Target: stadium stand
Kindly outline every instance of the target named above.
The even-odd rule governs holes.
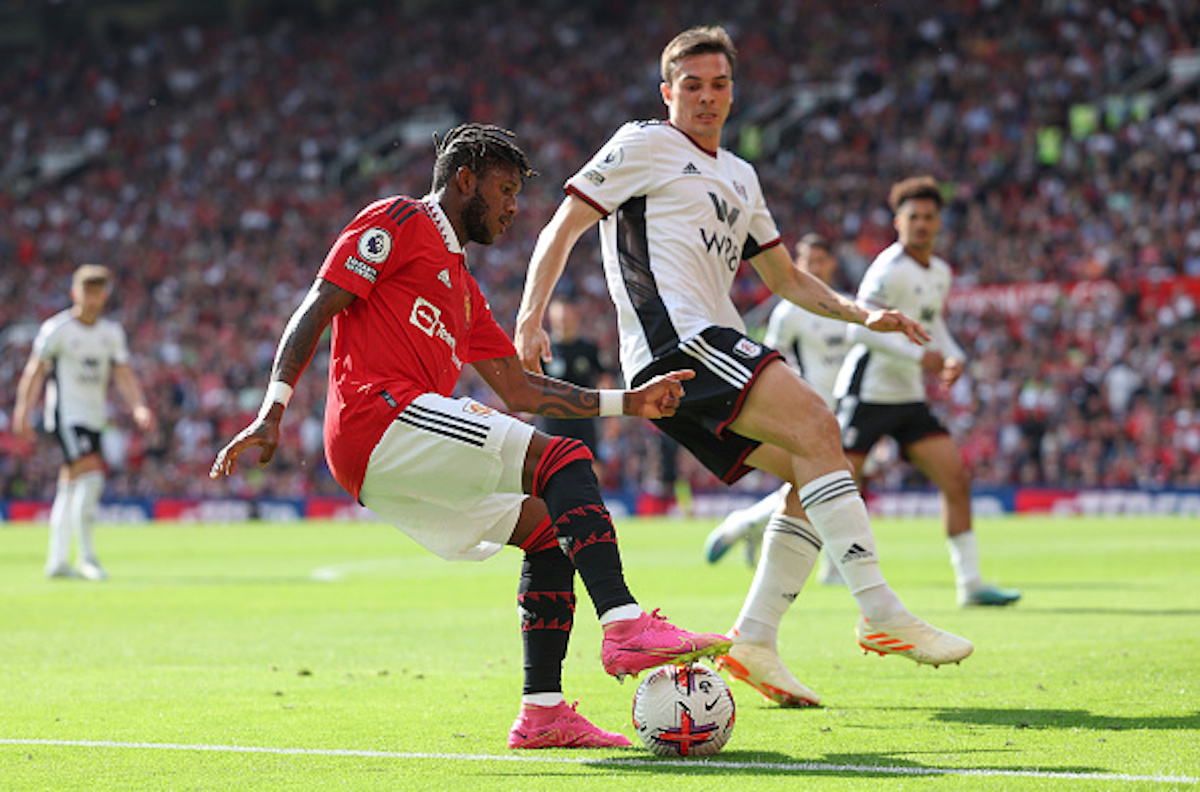
[[[83,259],[107,264],[119,274],[112,308],[128,331],[135,365],[161,421],[158,434],[141,437],[119,418],[106,438],[110,497],[229,496],[231,484],[206,477],[217,439],[230,436],[256,411],[273,352],[271,340],[302,296],[333,237],[357,207],[382,194],[426,192],[433,132],[468,118],[516,129],[543,176],[525,190],[518,230],[484,252],[479,274],[498,318],[512,322],[533,237],[559,199],[561,183],[626,117],[658,117],[656,54],[673,32],[698,21],[721,19],[742,51],[731,149],[756,162],[778,223],[790,240],[811,229],[837,241],[850,288],[870,258],[892,240],[885,185],[919,171],[937,176],[949,198],[942,249],[964,287],[950,303],[954,332],[973,357],[967,375],[942,404],[981,485],[1200,487],[1200,146],[1200,5],[1119,0],[1098,10],[1079,0],[844,3],[639,4],[618,2],[314,3],[148,3],[136,15],[121,3],[6,6],[0,52],[0,347],[0,498],[49,498],[60,456],[48,443],[31,457],[13,454],[7,425],[16,381],[38,323],[61,307],[69,272]],[[269,469],[246,468],[231,486],[239,496],[337,495],[324,465],[319,431],[325,381],[319,358],[293,399],[280,452]],[[656,475],[651,437],[633,422],[609,422],[600,452],[610,485],[634,490]],[[614,356],[615,334],[595,248],[583,245],[561,286],[593,311],[603,353]],[[765,317],[765,290],[749,270],[739,279],[734,298],[751,317]],[[873,487],[902,487],[909,472],[885,465]],[[686,458],[678,473],[698,488],[714,482]],[[478,31],[471,53],[459,51],[462,30]]]

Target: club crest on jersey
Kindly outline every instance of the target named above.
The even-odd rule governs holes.
[[[604,171],[614,169],[621,165],[623,161],[623,149],[619,146],[610,150],[595,162],[596,169]]]
[[[390,234],[382,228],[371,228],[364,232],[359,239],[357,248],[359,257],[365,261],[375,264],[383,263],[390,253],[392,242]]]
[[[762,351],[762,347],[758,344],[746,338],[742,338],[734,345],[734,352],[740,356],[747,358],[752,358],[760,355]]]
[[[733,182],[733,186],[735,190],[741,199],[748,202],[748,193],[744,185],[739,182],[735,180]]]
[[[442,269],[437,276],[438,280],[447,288],[452,288],[452,285],[448,269]]]

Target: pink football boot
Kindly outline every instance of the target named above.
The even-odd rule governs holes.
[[[626,747],[631,745],[630,740],[622,735],[601,729],[576,712],[577,702],[569,706],[564,701],[557,705],[548,707],[524,704],[510,731],[507,742],[508,747],[514,749]]]
[[[687,664],[705,656],[715,656],[727,653],[733,643],[726,635],[692,633],[670,624],[656,609],[652,614],[643,613],[639,618],[614,622],[605,628],[602,647],[602,660],[605,670],[620,681],[627,675],[636,675],[643,670],[671,663]]]

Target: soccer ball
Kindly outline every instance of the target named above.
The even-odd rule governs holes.
[[[689,665],[665,665],[652,669],[635,692],[632,711],[633,724],[640,739],[655,755],[667,757],[709,756],[717,753],[731,737],[735,720],[735,704],[729,688],[719,674],[703,665],[697,663]]]

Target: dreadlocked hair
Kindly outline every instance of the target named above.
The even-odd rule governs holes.
[[[512,131],[494,125],[474,123],[466,123],[449,130],[439,142],[435,133],[436,160],[434,165],[432,191],[436,193],[441,191],[460,167],[467,167],[475,174],[481,176],[498,165],[510,165],[517,168],[523,180],[537,175],[530,165],[527,155],[515,142],[516,136]]]

